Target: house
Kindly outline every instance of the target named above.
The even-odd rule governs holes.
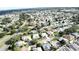
[[[41,45],[45,43],[47,43],[46,39],[43,38],[39,40],[38,43],[42,44]]]
[[[30,35],[26,36],[24,34],[24,37],[23,35],[21,39],[24,41],[27,41],[32,40]]]
[[[64,37],[60,37],[59,40],[60,41],[64,40],[67,44],[69,41],[68,39]]]
[[[77,39],[79,39],[79,33],[73,33],[70,35],[72,35]]]
[[[41,47],[37,47],[37,51],[42,51]]]
[[[4,31],[2,30],[4,29],[0,28],[0,32]]]
[[[53,47],[58,48],[61,46],[59,41],[52,41],[51,44]]]
[[[26,42],[22,41],[17,41],[15,44],[14,50],[17,51],[28,51],[28,44]]]
[[[48,37],[44,38],[46,39],[46,41],[50,42],[52,39]]]
[[[37,51],[37,48],[33,47],[31,47],[31,51]]]
[[[32,37],[32,39],[39,39],[40,38],[39,34],[33,34]]]
[[[51,44],[47,43],[44,43],[41,48],[42,48],[43,51],[50,51],[51,49]]]
[[[22,46],[24,47],[20,48],[20,51],[29,51],[28,48],[29,47]]]
[[[41,47],[38,47],[32,46],[30,50],[33,51],[42,51]]]
[[[25,41],[29,40],[28,39],[27,36],[22,36],[22,40]]]
[[[32,30],[28,33],[30,34],[34,34],[38,32],[35,30]]]
[[[36,45],[32,45],[31,47],[31,51],[37,51]]]
[[[15,46],[19,47],[27,44],[23,41],[17,41],[15,44]]]
[[[54,36],[54,33],[51,31],[47,31],[48,36]]]
[[[73,43],[75,39],[76,38],[72,35],[70,34],[68,35],[63,35],[63,38],[67,39],[66,42],[67,40],[71,43]]]
[[[47,42],[50,42],[52,39],[49,37],[44,37],[41,39]]]
[[[42,37],[46,37],[49,36],[45,33],[42,33],[41,35]]]

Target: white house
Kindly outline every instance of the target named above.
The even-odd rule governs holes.
[[[52,41],[51,43],[55,48],[59,48],[61,46],[58,41]]]
[[[26,44],[24,41],[19,41],[14,44],[18,47],[22,46]]]
[[[25,41],[29,40],[30,39],[26,36],[22,36],[22,40]]]
[[[51,47],[52,46],[48,43],[44,43],[42,46],[43,50],[46,51],[50,51]]]
[[[74,37],[78,39],[79,37],[79,33],[72,33],[71,35],[76,36]]]
[[[39,34],[33,34],[33,37],[31,38],[36,39],[40,38]]]
[[[61,37],[60,36],[59,41],[64,40],[67,44],[69,41],[69,40],[65,38]]]
[[[45,33],[42,33],[41,35],[42,37],[46,37],[49,36]]]
[[[37,51],[42,51],[41,47],[37,47]]]

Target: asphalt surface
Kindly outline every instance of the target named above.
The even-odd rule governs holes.
[[[68,44],[61,47],[56,51],[79,51],[79,41],[77,41],[72,44]]]
[[[9,39],[16,35],[18,34],[14,34],[12,35],[7,35],[0,39],[0,51],[6,51],[9,46],[10,45],[6,45],[5,42],[9,40],[11,40]]]

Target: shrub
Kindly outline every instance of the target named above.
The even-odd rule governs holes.
[[[71,33],[76,32],[76,28],[74,27],[72,27],[68,29],[65,29],[64,33],[65,31],[65,34],[67,34]]]
[[[0,32],[0,38],[1,38],[6,34],[2,32],[1,34]]]

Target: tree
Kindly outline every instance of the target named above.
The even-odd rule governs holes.
[[[21,13],[19,16],[20,20],[26,20],[31,17],[29,16],[31,15],[29,15],[25,13]]]
[[[58,37],[57,39],[56,37],[51,40],[53,41],[58,41]]]
[[[65,29],[64,33],[65,31],[65,34],[69,34],[75,32],[76,32],[76,28],[74,27],[70,27],[72,28]]]
[[[21,36],[17,35],[15,36],[6,42],[5,43],[5,44],[10,45],[9,49],[14,51],[15,45],[15,44],[19,39],[20,41],[20,37]]]
[[[30,43],[32,45],[37,44],[37,41],[39,40],[33,39],[35,40],[31,40]]]
[[[19,16],[20,20],[25,20],[25,13],[21,13]]]
[[[9,28],[4,27],[3,30],[3,31],[8,32],[9,32]]]
[[[10,35],[14,34],[16,31],[17,30],[13,29],[10,31]]]
[[[48,24],[48,26],[51,25],[51,21],[49,19]]]
[[[58,42],[62,43],[60,44],[63,45],[67,43],[63,40],[62,40]]]
[[[12,20],[8,17],[7,17],[3,19],[2,22],[2,23],[7,24],[5,23],[10,23],[11,21]]]
[[[62,37],[64,34],[64,32],[59,32],[59,36]]]
[[[59,35],[59,32],[54,32],[54,35],[57,36]]]
[[[0,32],[0,38],[1,38],[6,34],[2,32],[1,34]]]
[[[41,47],[43,45],[41,43],[37,43],[36,45],[37,47]]]
[[[72,22],[76,22],[74,23],[79,24],[79,14],[76,15],[78,16],[73,16],[72,19],[73,17]]]

